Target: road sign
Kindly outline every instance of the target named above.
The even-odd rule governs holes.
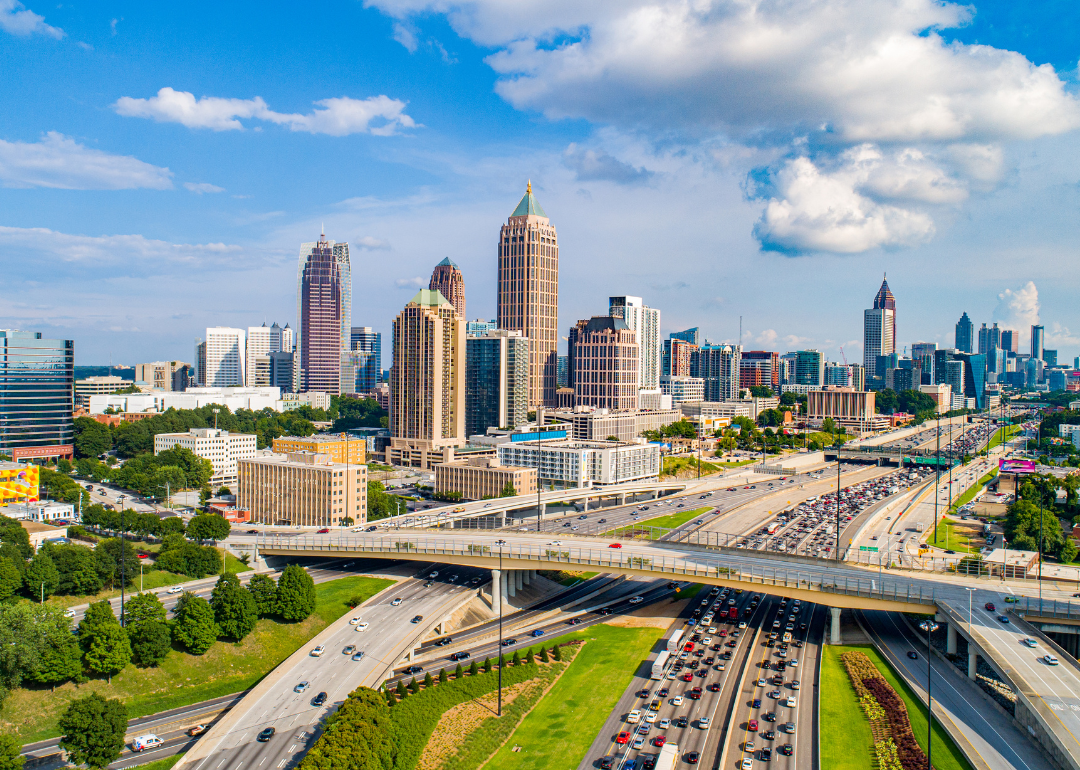
[[[862,551],[878,552],[880,548],[876,547],[864,546],[860,546],[859,550]]]

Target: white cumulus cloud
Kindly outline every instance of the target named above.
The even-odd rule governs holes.
[[[60,133],[48,132],[39,142],[33,143],[0,141],[0,182],[6,187],[43,187],[64,189],[111,190],[144,188],[157,189],[172,189],[172,174],[168,168],[157,167],[130,156],[120,156],[87,147]]]
[[[286,114],[271,110],[262,98],[243,99],[212,97],[196,98],[193,94],[164,87],[155,96],[148,98],[121,97],[113,106],[116,112],[122,116],[148,118],[160,122],[178,123],[190,128],[205,128],[217,131],[244,129],[243,119],[254,119],[286,126],[291,130],[338,136],[360,133],[386,136],[417,125],[405,111],[405,102],[382,95],[361,99],[346,97],[329,98],[315,102],[316,109],[307,114]]]
[[[194,183],[188,182],[183,184],[184,188],[196,194],[201,195],[207,193],[217,193],[224,192],[225,188],[208,183]]]
[[[1029,332],[1031,326],[1039,323],[1040,305],[1038,290],[1034,282],[1029,281],[1023,286],[1016,289],[1006,289],[998,295],[998,303],[993,314],[993,319],[1001,324],[1003,328],[1013,329],[1025,334]]]
[[[46,24],[43,17],[25,8],[23,4],[15,0],[0,0],[0,29],[12,34],[20,36],[28,36],[34,34],[41,34],[58,39],[62,38],[65,34],[63,30]]]
[[[415,288],[421,289],[427,287],[428,282],[419,276],[411,278],[401,278],[395,280],[395,285],[399,288],[404,288],[408,289]]]

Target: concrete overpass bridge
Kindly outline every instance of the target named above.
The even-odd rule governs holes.
[[[831,640],[838,642],[840,608],[876,609],[931,615],[948,626],[949,651],[956,652],[961,637],[968,646],[970,676],[980,654],[1019,694],[1017,718],[1062,767],[1080,770],[1080,663],[1061,651],[1061,666],[1047,666],[1041,659],[1047,648],[1061,650],[1016,613],[1007,625],[981,608],[987,600],[1003,605],[1005,583],[948,574],[911,574],[865,569],[826,559],[715,548],[687,543],[622,541],[593,537],[563,542],[538,533],[487,533],[480,531],[403,529],[360,535],[340,534],[285,536],[272,533],[229,538],[234,548],[250,548],[261,557],[370,557],[466,565],[492,570],[492,604],[497,610],[507,592],[524,584],[536,569],[574,569],[696,582],[783,595],[831,607]],[[1080,622],[1080,607],[1063,596],[1037,611],[1031,599],[1020,605],[1033,615],[1059,622]],[[1022,642],[1028,635],[1042,638],[1038,649],[1031,649]]]
[[[905,449],[895,446],[885,445],[883,446],[857,446],[849,448],[845,447],[839,449],[832,447],[824,450],[825,460],[835,462],[838,458],[845,462],[873,463],[879,465],[887,463],[899,466],[902,460],[905,466],[931,466],[940,465],[944,470],[961,462],[956,456],[951,458],[943,451],[939,457],[933,449]]]

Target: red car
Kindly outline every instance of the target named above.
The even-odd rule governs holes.
[[[621,543],[612,543],[608,545],[608,548],[622,548],[622,547]]]
[[[996,609],[995,604],[992,602],[987,602],[985,605],[985,609],[989,611],[994,612]]]
[[[683,674],[681,678],[683,682],[688,682],[692,681],[693,674],[692,672],[688,672],[684,674]]]
[[[721,687],[720,683],[712,683],[708,685],[707,689],[712,692],[716,692],[720,691]]]
[[[664,746],[666,742],[666,737],[662,735],[656,737],[653,741],[653,745],[659,748]]]
[[[693,642],[689,642],[684,645],[684,651],[689,652],[693,651],[694,649],[694,644]]]
[[[702,687],[695,687],[690,690],[689,697],[692,699],[700,699],[702,695]]]
[[[748,731],[753,732],[758,732],[758,720],[749,720],[748,725]]]
[[[621,745],[629,742],[631,733],[624,731],[618,734],[616,738],[616,743]]]
[[[329,533],[331,529],[327,528],[322,528],[318,530],[317,529],[317,534],[322,534]]]

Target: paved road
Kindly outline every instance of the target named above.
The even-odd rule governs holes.
[[[1044,757],[1023,731],[1016,727],[1013,721],[982,701],[976,685],[968,680],[955,666],[930,655],[932,674],[932,692],[936,703],[943,708],[975,748],[981,758],[994,770],[1055,770]],[[862,613],[864,623],[874,643],[890,663],[925,692],[927,679],[927,651],[924,638],[919,640],[899,614],[873,611]],[[919,656],[918,660],[910,660],[907,652],[915,650]]]

